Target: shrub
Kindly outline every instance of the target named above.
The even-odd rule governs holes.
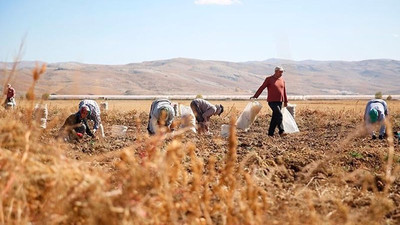
[[[382,92],[376,92],[375,94],[375,98],[378,99],[382,99]]]
[[[387,100],[392,100],[392,96],[390,95],[388,95]]]
[[[46,93],[42,94],[42,100],[48,100],[50,95],[49,93]]]
[[[203,98],[202,94],[197,94],[195,98],[198,98],[203,99]]]

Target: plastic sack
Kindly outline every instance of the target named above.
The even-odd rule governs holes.
[[[6,103],[4,107],[6,108],[4,109],[14,109],[16,106],[15,98],[13,97],[9,99],[6,99],[7,102]]]
[[[102,111],[103,112],[109,111],[108,110],[108,102],[102,102],[100,103],[100,107]]]
[[[47,125],[48,111],[47,104],[36,104],[34,108],[33,115],[34,118],[39,125],[40,123],[40,127],[44,129],[48,126]]]
[[[295,116],[296,114],[296,104],[292,104],[288,103],[286,107],[289,112],[292,116],[293,118],[297,117]]]
[[[117,137],[121,137],[125,136],[126,132],[128,128],[127,126],[119,125],[113,125],[111,129],[112,136]]]
[[[297,125],[293,117],[289,111],[288,111],[286,107],[285,106],[282,110],[283,119],[282,123],[284,128],[285,133],[294,133],[299,132],[298,126]]]
[[[254,121],[255,120],[257,115],[260,111],[262,107],[262,106],[259,102],[255,101],[248,103],[244,110],[239,117],[236,124],[237,128],[247,131],[250,127],[250,126]]]
[[[192,127],[190,128],[195,134],[196,132],[196,122],[194,114],[190,106],[187,106],[179,104],[179,112],[178,112],[182,122],[181,123],[180,127],[183,128],[188,127]]]
[[[221,125],[221,136],[224,137],[228,137],[230,132],[230,125],[226,124],[222,124],[224,125]]]

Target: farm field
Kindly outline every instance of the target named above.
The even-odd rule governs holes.
[[[108,110],[101,115],[106,135],[105,139],[93,140],[87,137],[78,142],[66,143],[56,137],[59,129],[68,115],[77,111],[79,101],[65,100],[45,101],[49,109],[47,129],[41,129],[31,120],[33,102],[21,102],[13,112],[0,109],[0,193],[0,224],[261,224],[400,224],[400,180],[399,176],[400,148],[391,131],[400,131],[400,101],[387,101],[391,115],[387,140],[373,140],[364,132],[362,117],[367,100],[326,101],[292,101],[296,106],[296,122],[301,132],[282,137],[276,136],[272,138],[267,136],[271,112],[265,100],[260,98],[263,108],[248,132],[238,130],[227,138],[220,137],[221,125],[232,123],[231,118],[237,118],[249,101],[210,101],[223,104],[226,111],[219,117],[214,115],[210,129],[214,136],[197,135],[187,132],[149,136],[146,129],[151,101],[108,100]],[[112,125],[126,125],[128,129],[125,136],[113,136],[111,130]],[[175,101],[188,106],[190,101]]]

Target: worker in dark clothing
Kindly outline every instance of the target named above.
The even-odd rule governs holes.
[[[282,76],[285,69],[279,66],[275,68],[275,73],[267,77],[263,83],[256,92],[251,98],[258,98],[265,88],[267,88],[268,92],[267,102],[270,107],[272,111],[272,117],[269,128],[268,135],[273,136],[276,128],[278,128],[280,136],[286,136],[282,122],[283,120],[283,116],[281,111],[282,107],[286,107],[288,103],[288,99],[287,98],[285,82]]]
[[[70,115],[65,121],[62,127],[60,128],[59,133],[59,137],[64,137],[66,141],[70,141],[77,140],[83,137],[85,133],[90,136],[90,137],[95,138],[95,136],[88,126],[87,121],[85,119],[90,112],[89,108],[84,106],[84,107],[79,108],[81,109],[76,113]]]

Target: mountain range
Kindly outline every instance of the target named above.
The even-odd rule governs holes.
[[[199,94],[216,95],[220,94],[227,95],[252,95],[263,82],[266,77],[273,74],[275,66],[283,66],[285,71],[283,76],[286,82],[288,95],[329,95],[374,94],[379,91],[385,94],[400,94],[400,61],[388,59],[378,59],[358,61],[317,61],[313,60],[297,61],[278,59],[270,59],[263,61],[233,62],[204,60],[181,58],[151,61],[121,65],[86,64],[75,62],[48,63],[46,72],[39,80],[35,87],[36,95],[47,94],[95,95],[146,95]],[[17,68],[10,81],[20,95],[25,93],[32,83],[32,70],[36,65],[40,66],[43,62],[22,61],[17,64]],[[13,63],[0,62],[2,69],[0,75],[5,83],[10,73]]]

